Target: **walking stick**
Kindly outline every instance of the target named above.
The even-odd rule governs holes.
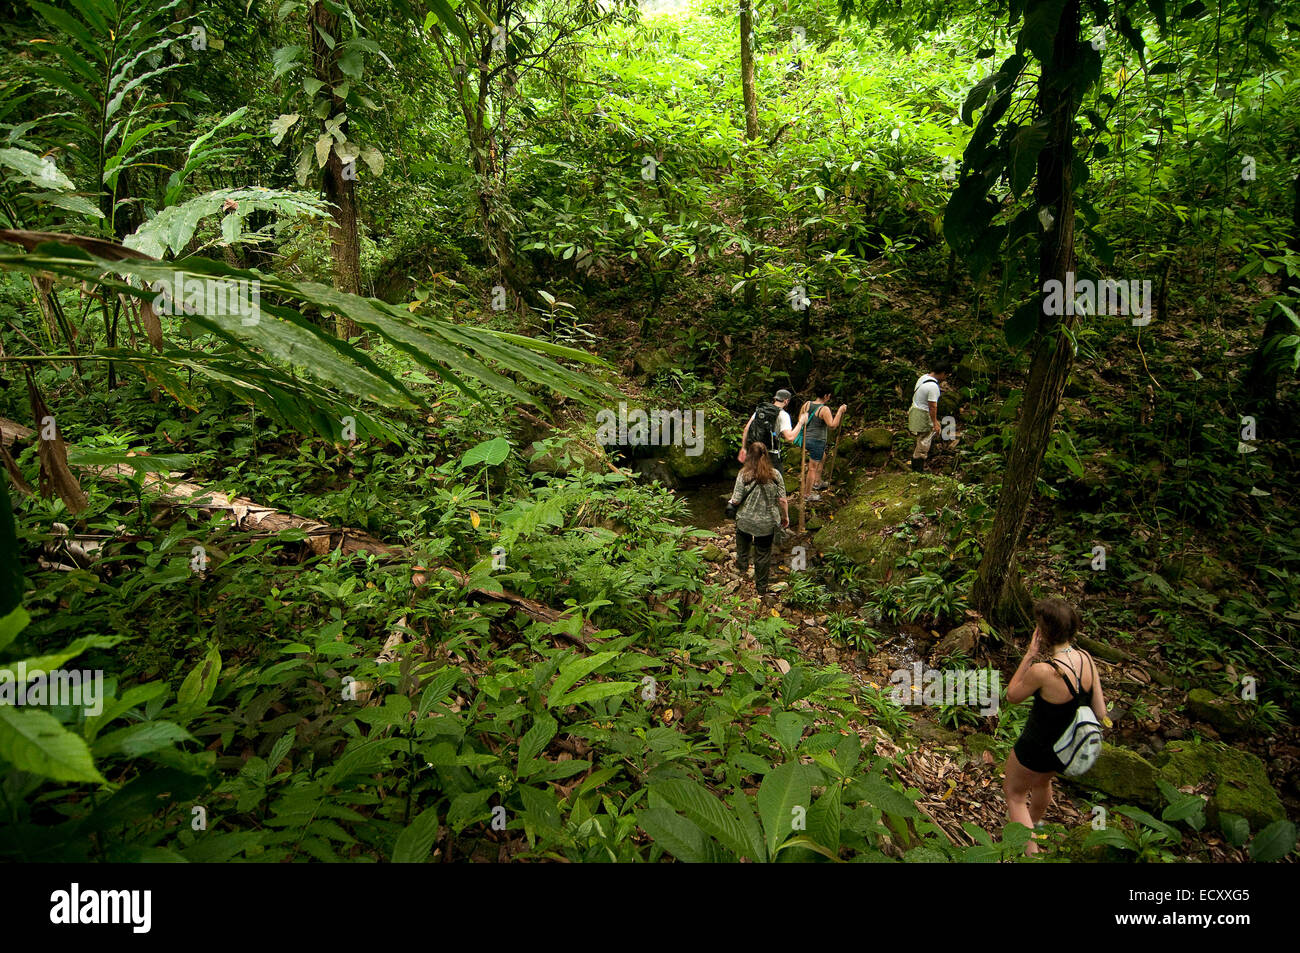
[[[823,477],[823,481],[829,485],[839,439],[842,428],[838,426],[835,431],[835,437],[831,454],[826,467]]]
[[[798,533],[802,535],[805,531],[805,514],[807,503],[806,468],[807,460],[807,452],[806,423],[805,421],[803,435],[804,439],[801,445],[801,469],[799,486],[801,494],[798,528]]]

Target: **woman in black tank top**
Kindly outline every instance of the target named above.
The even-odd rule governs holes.
[[[1004,791],[1007,799],[1009,820],[1033,828],[1040,822],[1052,798],[1051,780],[1063,767],[1053,748],[1072,720],[1079,705],[1091,705],[1099,720],[1108,726],[1104,697],[1094,662],[1088,654],[1070,645],[1081,624],[1077,610],[1063,599],[1049,599],[1038,602],[1034,608],[1037,624],[1031,643],[1006,691],[1007,702],[1014,704],[1032,696],[1034,701],[1027,723],[1005,766]],[[1036,853],[1038,849],[1032,838],[1026,846],[1026,854]]]

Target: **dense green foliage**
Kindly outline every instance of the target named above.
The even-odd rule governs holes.
[[[974,5],[800,1],[757,5],[753,38],[758,137],[747,136],[736,11],[730,5],[533,2],[26,0],[0,28],[0,414],[39,433],[13,440],[0,516],[0,672],[77,666],[107,672],[103,710],[0,706],[0,858],[46,860],[445,860],[993,860],[1018,858],[1031,832],[963,821],[957,838],[926,809],[907,762],[917,715],[857,671],[811,658],[798,634],[812,615],[836,645],[867,659],[902,631],[950,630],[968,619],[1040,332],[1039,243],[1050,228],[1034,192],[1048,128],[1034,98],[1063,0]],[[1290,5],[1086,3],[1078,71],[1062,79],[1077,107],[1072,160],[1078,278],[1137,277],[1154,282],[1151,324],[1089,313],[1067,331],[1075,359],[1040,470],[1019,566],[1034,592],[1066,592],[1084,604],[1089,633],[1187,688],[1234,694],[1250,672],[1260,691],[1245,737],[1296,740],[1300,541],[1294,478],[1300,282],[1300,12]],[[776,386],[824,385],[852,405],[853,423],[897,427],[918,368],[940,353],[964,358],[955,405],[966,437],[956,506],[914,510],[890,535],[905,550],[881,570],[829,551],[789,578],[781,612],[746,599],[708,564],[685,500],[592,446],[592,410],[628,395],[646,406],[701,408],[731,458],[747,413]],[[1251,824],[1161,780],[1159,805],[1117,805],[1115,823],[1081,843],[1053,822],[1055,844],[1075,858],[1210,859],[1204,830],[1264,861],[1293,851],[1294,823]],[[261,319],[210,307],[166,314],[154,295],[175,274],[257,284]],[[295,526],[233,524],[221,507],[168,492],[184,481],[302,518]],[[934,719],[948,729],[985,732],[1000,761],[1023,726],[1024,705],[991,718],[946,705]],[[1132,723],[1156,725],[1148,684],[1107,686]],[[350,527],[385,544],[358,551],[318,527]],[[355,228],[360,295],[345,289],[347,228]],[[1015,668],[1001,642],[978,665]],[[542,619],[501,594],[556,611]],[[843,467],[867,469],[849,441]]]

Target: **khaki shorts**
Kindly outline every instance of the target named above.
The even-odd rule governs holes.
[[[909,431],[916,434],[917,438],[912,457],[914,459],[926,459],[936,434],[928,413],[917,408],[910,407],[908,421]]]

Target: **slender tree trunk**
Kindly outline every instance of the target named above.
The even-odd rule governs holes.
[[[753,143],[759,136],[753,52],[750,36],[753,30],[752,0],[740,0],[739,17],[742,89],[744,105],[747,143]],[[754,186],[749,156],[745,154],[745,170],[742,180],[745,191],[744,206],[744,226],[748,231],[752,208],[751,198]],[[755,286],[752,282],[745,285],[743,300],[745,307],[752,307],[755,299]],[[743,268],[746,275],[755,267],[755,257],[752,250],[744,253]]]
[[[1023,600],[1013,595],[1025,589],[1011,585],[1016,555],[1043,458],[1075,354],[1067,333],[1076,317],[1042,314],[1040,305],[1039,327],[1034,340],[1034,350],[1016,433],[999,494],[998,505],[974,587],[974,604],[986,617],[1003,622],[1018,621],[1024,614]],[[1038,158],[1036,192],[1038,206],[1051,209],[1055,219],[1052,230],[1044,234],[1040,243],[1039,300],[1044,302],[1044,283],[1053,279],[1063,282],[1074,261],[1073,132],[1075,103],[1068,79],[1079,55],[1080,0],[1068,0],[1061,14],[1054,45],[1051,69],[1044,69],[1038,85],[1039,114],[1051,121],[1048,141]]]
[[[357,295],[361,292],[360,244],[357,205],[354,179],[346,176],[343,164],[332,148],[323,173],[323,189],[325,197],[332,205],[331,242],[331,259],[334,284],[337,290]],[[309,31],[316,78],[332,89],[340,84],[342,79],[334,54],[321,36],[321,30],[337,41],[339,33],[337,16],[322,2],[313,5]],[[352,337],[360,334],[357,326],[348,316],[338,315],[336,319],[336,333],[342,337]],[[344,112],[345,104],[337,97],[333,97],[333,115]],[[346,122],[340,130],[346,132]]]

